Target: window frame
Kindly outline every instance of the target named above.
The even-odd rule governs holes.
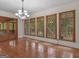
[[[47,15],[46,18],[46,38],[49,38],[47,35],[48,33],[48,26],[47,21],[48,23],[48,17],[52,16],[56,16],[56,29],[55,34],[55,38],[50,38],[51,39],[57,39],[57,14],[50,14],[52,15]]]
[[[33,35],[31,34],[32,30],[31,25],[33,24],[31,24],[33,21],[36,26],[35,22],[35,18],[31,18],[30,21],[30,35],[35,36],[36,36],[36,32],[35,31],[35,35]],[[34,25],[34,27],[35,27],[35,26]],[[35,30],[35,29],[34,28],[34,30]]]
[[[37,37],[44,37],[44,30],[46,29],[42,28],[44,29],[43,32],[43,36],[39,36],[38,33],[38,24],[39,18],[43,18],[43,26],[44,24],[44,16],[39,16],[41,17],[37,17]]]
[[[60,38],[61,34],[61,23],[60,25],[61,15],[62,13],[73,12],[74,17],[73,15],[72,19],[73,17],[72,21],[73,25],[72,24],[73,29],[71,30],[73,31],[72,34],[73,32],[72,37],[74,39],[70,40],[64,40],[62,41],[66,41],[75,42],[76,40],[75,41],[76,37],[75,26],[75,20],[76,22],[75,15],[75,10],[70,10],[72,11],[67,11],[59,13],[59,41],[60,40],[63,40]]]
[[[31,20],[27,19],[25,20],[24,21],[24,34],[26,35],[30,35],[30,21]],[[27,34],[26,31],[26,23],[29,23],[29,32]]]

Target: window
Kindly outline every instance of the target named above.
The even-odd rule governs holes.
[[[50,38],[53,39],[51,38],[56,39],[57,35],[57,15],[55,13],[54,15],[50,15],[46,17],[46,37],[48,38]]]
[[[37,20],[37,36],[42,37],[44,37],[44,17],[38,17]]]
[[[35,18],[31,18],[33,19],[30,19],[30,35],[33,35],[34,37],[35,33]]]
[[[9,25],[9,31],[11,32],[15,32],[16,28],[16,22],[10,22]]]
[[[59,19],[60,17],[59,22],[59,30],[60,28],[59,33],[59,39],[61,40],[74,41],[75,41],[75,11],[66,11],[68,12],[63,12],[58,15],[60,15]]]
[[[25,27],[24,26],[25,30],[25,34],[28,35],[30,34],[30,22],[28,18],[26,21],[25,19],[25,23],[24,25]]]
[[[0,30],[4,32],[6,31],[7,27],[7,22],[0,22]]]

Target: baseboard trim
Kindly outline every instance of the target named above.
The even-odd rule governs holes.
[[[38,40],[47,42],[60,45],[68,47],[75,48],[79,49],[79,44],[72,42],[65,41],[53,39],[44,38],[40,37],[32,36],[24,35],[24,37],[25,37]]]

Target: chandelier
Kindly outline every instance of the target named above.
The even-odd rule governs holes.
[[[20,0],[22,1],[22,9],[20,11],[19,9],[17,13],[14,14],[19,18],[22,19],[25,19],[29,17],[30,16],[26,10],[24,10],[24,6],[23,3],[24,5],[24,0]]]

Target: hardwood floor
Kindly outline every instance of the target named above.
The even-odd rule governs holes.
[[[79,49],[76,49],[62,46],[52,44],[48,43],[35,40],[34,40],[27,38],[21,38],[23,39],[19,39],[16,43],[16,41],[11,41],[7,42],[9,41],[4,42],[0,42],[0,55],[7,55],[8,57],[15,58],[15,57],[18,58],[78,58],[79,56]]]

